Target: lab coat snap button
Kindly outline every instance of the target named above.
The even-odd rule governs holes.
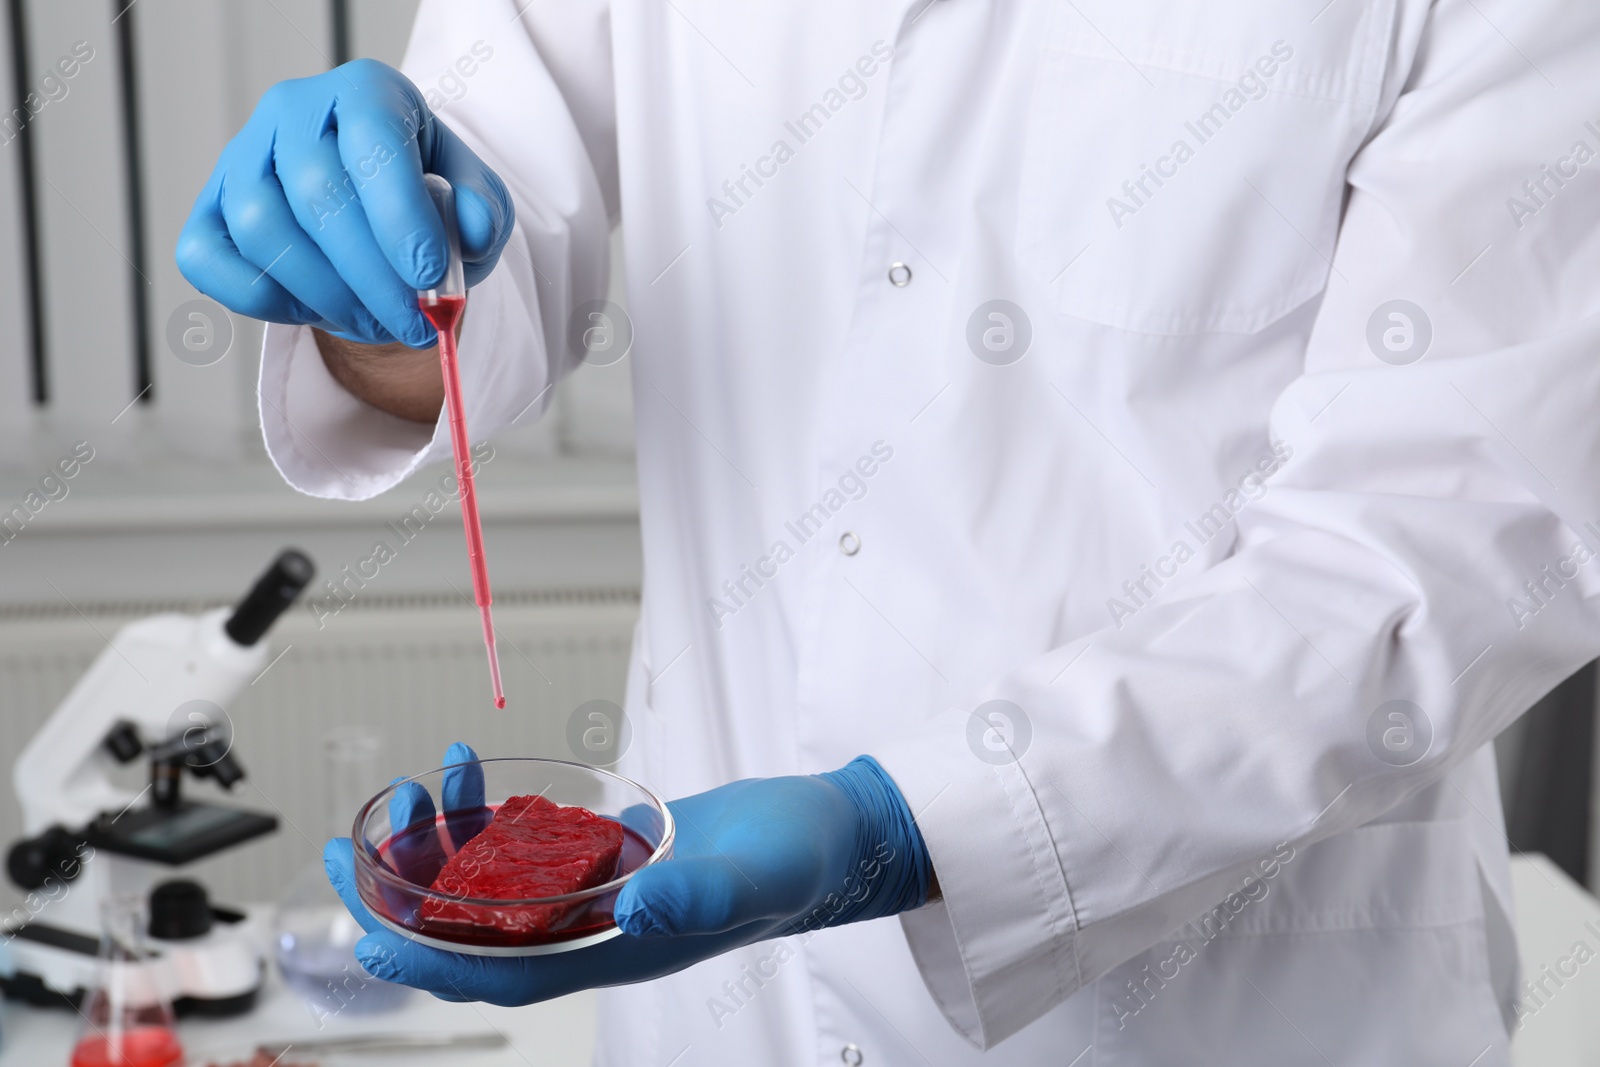
[[[841,552],[848,556],[854,556],[860,551],[861,545],[860,539],[855,533],[847,531],[839,538],[839,547]]]
[[[888,279],[894,286],[903,288],[909,285],[912,279],[912,272],[910,267],[902,262],[896,262],[889,268]]]
[[[850,1067],[860,1067],[864,1060],[863,1052],[858,1047],[852,1043],[844,1046],[840,1054],[841,1061]]]

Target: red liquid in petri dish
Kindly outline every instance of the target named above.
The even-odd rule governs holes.
[[[490,925],[443,921],[421,915],[418,896],[385,889],[379,891],[384,900],[374,909],[399,927],[440,940],[491,947],[527,947],[579,939],[615,927],[613,911],[617,890],[602,893],[571,907],[553,921],[533,923],[549,932],[507,933]],[[456,848],[454,838],[459,837],[463,844],[489,824],[497,805],[482,809],[455,811],[436,816],[435,823],[413,825],[390,837],[377,851],[382,865],[417,887],[418,894],[430,886]],[[608,881],[618,879],[644,865],[656,848],[631,828],[624,826],[621,853],[616,871]],[[507,915],[551,908],[547,905],[505,906]]]
[[[183,1049],[175,1034],[167,1027],[149,1026],[122,1031],[119,1042],[115,1037],[92,1035],[81,1040],[72,1053],[71,1067],[180,1067],[184,1059]]]

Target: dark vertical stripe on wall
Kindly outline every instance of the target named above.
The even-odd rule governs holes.
[[[32,89],[25,0],[8,0],[12,57],[14,110],[2,117],[9,122],[20,117],[21,126],[12,139],[16,144],[21,216],[20,223],[23,246],[23,284],[26,294],[32,396],[37,405],[45,405],[50,397],[46,347],[42,271],[38,234],[37,176],[30,115],[25,102]]]
[[[352,57],[351,42],[351,20],[348,0],[331,0],[331,13],[333,56],[335,65],[341,65],[350,61]]]
[[[134,337],[134,396],[147,405],[154,399],[150,346],[149,312],[150,288],[146,272],[147,263],[146,224],[143,193],[142,142],[139,112],[134,0],[112,0],[120,63],[122,118],[124,133],[124,164],[128,219],[129,253],[132,269],[130,279]]]
[[[1597,666],[1592,662],[1527,710],[1518,772],[1507,817],[1507,836],[1517,851],[1543,853],[1576,881],[1593,886],[1590,854],[1591,800],[1593,793],[1597,695]]]

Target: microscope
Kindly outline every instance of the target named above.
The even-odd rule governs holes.
[[[185,796],[184,778],[210,779],[228,791],[246,775],[232,748],[232,729],[225,710],[269,665],[266,632],[310,582],[315,570],[309,558],[292,548],[281,553],[238,605],[197,615],[159,614],[128,624],[102,651],[16,760],[14,779],[24,818],[24,835],[7,853],[7,874],[27,894],[24,905],[0,919],[0,953],[9,958],[0,986],[7,996],[42,1005],[76,1005],[93,985],[105,899],[136,897],[148,900],[150,963],[178,1013],[226,1015],[250,1010],[264,979],[264,939],[242,912],[214,905],[201,884],[169,877],[176,869],[276,830],[275,816]],[[143,760],[149,772],[142,791],[117,784],[117,768]]]

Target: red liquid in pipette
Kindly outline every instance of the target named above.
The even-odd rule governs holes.
[[[461,505],[476,603],[479,607],[496,708],[504,708],[506,703],[503,691],[491,610],[492,599],[476,497],[460,383],[455,329],[464,310],[465,296],[442,296],[431,300],[425,297],[419,299],[419,309],[437,331],[453,451],[461,493]]]
[[[71,1067],[179,1067],[185,1058],[182,1046],[173,1032],[165,1026],[141,1026],[109,1036],[91,1035],[81,1040],[72,1053]]]

